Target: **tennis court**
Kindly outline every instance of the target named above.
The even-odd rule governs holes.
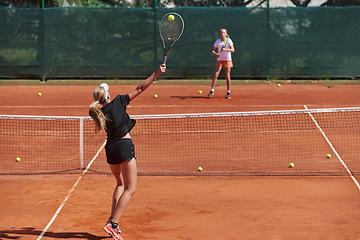
[[[209,174],[221,169],[215,163],[220,161],[222,155],[232,151],[233,146],[216,145],[211,139],[229,136],[221,125],[234,125],[239,120],[222,116],[215,130],[207,137],[196,131],[207,123],[203,118],[180,129],[180,123],[175,121],[178,133],[187,132],[183,138],[164,135],[148,135],[150,149],[145,148],[146,140],[136,140],[137,128],[142,128],[141,120],[134,130],[134,138],[140,174],[138,181],[137,190],[120,223],[124,239],[360,239],[360,191],[356,183],[359,179],[359,161],[356,150],[349,153],[348,149],[357,149],[359,140],[357,124],[359,115],[351,113],[349,118],[329,118],[339,113],[305,113],[307,126],[312,126],[316,130],[298,127],[305,120],[297,121],[298,115],[281,120],[283,126],[276,126],[277,134],[273,131],[240,129],[237,133],[248,141],[235,142],[235,146],[241,145],[240,156],[229,156],[235,162],[229,167],[236,167],[235,160],[252,159],[250,173],[240,176],[225,174]],[[0,224],[0,239],[110,239],[102,229],[110,211],[111,197],[115,181],[111,175],[78,169],[55,174],[15,175],[0,175],[2,194]],[[266,111],[344,108],[356,107],[360,105],[358,94],[360,86],[343,84],[330,87],[318,84],[284,84],[280,87],[275,83],[256,85],[232,85],[232,99],[225,99],[226,87],[222,85],[216,88],[215,96],[210,99],[206,97],[210,85],[165,85],[156,82],[145,92],[131,103],[128,112],[134,116],[147,115],[246,112],[238,118],[244,119],[241,125],[249,127],[248,113]],[[53,86],[45,84],[35,86],[1,86],[0,95],[5,103],[0,108],[0,115],[23,115],[87,117],[88,106],[92,101],[92,92],[96,85],[69,86],[65,85]],[[26,154],[30,149],[24,148],[20,162],[14,161],[18,154],[16,147],[17,140],[2,137],[1,150],[7,154],[14,152],[14,156],[9,161],[24,173],[34,171],[26,166]],[[30,146],[38,151],[58,143],[55,139],[39,134],[48,130],[32,128],[25,131],[38,135]],[[350,125],[342,134],[324,130],[329,140],[352,173],[352,178],[315,125],[323,126],[330,121],[333,130]],[[172,171],[185,166],[190,174],[181,173],[176,176],[160,176],[164,174],[146,174],[147,165],[161,166]],[[94,145],[84,145],[85,167],[96,154],[103,141],[100,136]],[[110,85],[110,95],[129,93],[136,85],[114,85]],[[55,152],[70,163],[78,161],[71,158],[78,148],[70,145],[65,152]],[[274,115],[256,115],[255,122],[260,126],[267,125]],[[102,150],[92,163],[93,168],[102,165],[104,154]],[[184,147],[181,152],[167,152],[170,142]],[[173,154],[183,155],[189,160],[185,163],[179,163],[169,157]],[[159,148],[164,156],[155,155],[152,163],[151,149]],[[166,123],[155,127],[165,133],[169,131],[170,126]],[[198,142],[204,142],[205,150],[190,147]],[[272,174],[253,174],[257,168],[266,173],[266,169],[271,169]],[[210,152],[203,159],[195,154],[199,151]],[[55,166],[50,157],[39,161]],[[298,131],[289,135],[288,126]],[[295,161],[294,169],[288,168],[288,163]],[[205,169],[201,173],[196,170],[200,164]],[[274,121],[279,118],[289,114],[277,114]],[[332,152],[332,158],[326,159],[326,153]],[[2,136],[6,136],[2,120]],[[289,159],[285,156],[299,156],[295,159]],[[322,159],[314,163],[311,157]],[[72,138],[67,134],[58,137]],[[284,143],[283,148],[274,143]],[[273,172],[278,170],[283,173],[278,175]],[[308,174],[297,174],[304,170]],[[267,144],[263,144],[262,139],[266,139]],[[24,141],[33,141],[33,137]],[[306,147],[297,149],[297,145]],[[291,176],[293,170],[298,173]]]

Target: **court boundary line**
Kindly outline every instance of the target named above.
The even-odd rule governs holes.
[[[0,106],[0,110],[2,108],[56,108],[77,108],[88,107],[88,105],[55,105],[43,106],[45,105],[28,106],[22,105],[10,106],[6,105],[8,106]],[[186,105],[172,104],[168,104],[166,105],[128,105],[129,108],[184,108],[195,107],[199,107],[199,105]],[[298,104],[283,104],[279,105],[273,104],[267,105],[261,104],[255,105],[257,104],[252,104],[248,105],[240,105],[243,107],[257,107],[261,108],[272,107],[301,107],[304,105]],[[328,106],[332,107],[335,105],[323,105],[313,104],[308,106],[318,107],[319,106],[328,107]],[[228,105],[222,105],[222,107],[238,107],[238,105],[230,104],[226,104]]]
[[[40,240],[44,235],[50,227],[55,220],[62,209],[70,197],[72,193],[83,177],[84,175],[89,169],[92,164],[98,156],[102,150],[104,148],[107,141],[106,139],[98,151],[94,156],[85,169],[81,174],[77,180],[68,193],[64,200],[55,213],[52,218],[44,229],[41,233],[37,239],[38,240]]]
[[[315,124],[316,126],[319,130],[330,147],[337,157],[340,162],[346,170],[354,182],[358,189],[359,191],[360,189],[360,185],[359,183],[354,176],[345,163],[328,138],[325,133],[319,125],[311,113],[312,112],[308,112],[308,113]],[[307,111],[308,110],[307,105],[304,105],[304,107]]]

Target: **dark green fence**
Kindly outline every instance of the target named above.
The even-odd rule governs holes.
[[[163,50],[158,31],[158,24],[162,16],[169,11],[175,11],[183,16],[185,23],[185,30],[183,35],[170,51],[167,64],[168,68],[165,78],[207,78],[212,76],[216,59],[210,53],[214,41],[219,37],[219,28],[227,28],[236,50],[233,54],[234,67],[232,71],[232,78],[264,78],[268,77],[303,78],[323,78],[327,77],[350,78],[360,77],[360,26],[359,21],[360,7],[332,8],[231,8],[215,7],[195,8],[186,7],[169,9],[163,8],[30,8],[0,8],[0,78],[37,78],[41,79],[58,78],[142,78],[147,76],[161,63]]]

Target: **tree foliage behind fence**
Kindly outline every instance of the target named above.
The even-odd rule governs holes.
[[[165,8],[129,8],[125,7],[97,8],[85,8],[64,7],[60,8],[0,8],[0,20],[2,27],[0,37],[0,78],[142,78],[148,76],[161,62],[163,52],[158,30],[159,21],[164,14],[170,11],[175,11],[181,14],[185,21],[185,30],[183,35],[171,50],[168,57],[166,78],[207,78],[212,76],[216,58],[210,54],[211,46],[219,36],[219,28],[227,28],[237,50],[233,54],[234,67],[232,71],[233,78],[259,78],[268,77],[303,78],[360,77],[360,50],[360,42],[358,18],[360,13],[360,7],[334,8],[311,8],[295,7],[291,8],[229,7],[182,7],[169,9]]]
[[[278,7],[318,7],[322,6],[333,7],[358,6],[360,5],[360,0],[42,0],[0,0],[0,7],[25,8],[39,8],[46,7],[44,8],[63,7],[123,7],[144,8],[149,7],[153,8],[155,5],[159,8],[188,7],[265,7],[269,7],[273,8]]]

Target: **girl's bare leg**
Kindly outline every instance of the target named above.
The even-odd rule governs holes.
[[[230,90],[231,80],[230,71],[231,73],[231,68],[225,68],[226,80],[227,85],[227,89],[228,91]]]
[[[134,194],[136,190],[137,176],[137,171],[136,160],[132,158],[132,160],[124,162],[120,164],[112,165],[110,163],[110,168],[115,177],[117,181],[117,185],[114,191],[113,199],[112,222],[118,223],[122,215],[129,203],[131,198]]]
[[[220,72],[222,68],[221,66],[217,66],[216,65],[215,70],[213,77],[211,89],[211,92],[210,91],[209,96],[213,96],[211,94],[212,91],[213,92],[214,89],[218,78]]]

